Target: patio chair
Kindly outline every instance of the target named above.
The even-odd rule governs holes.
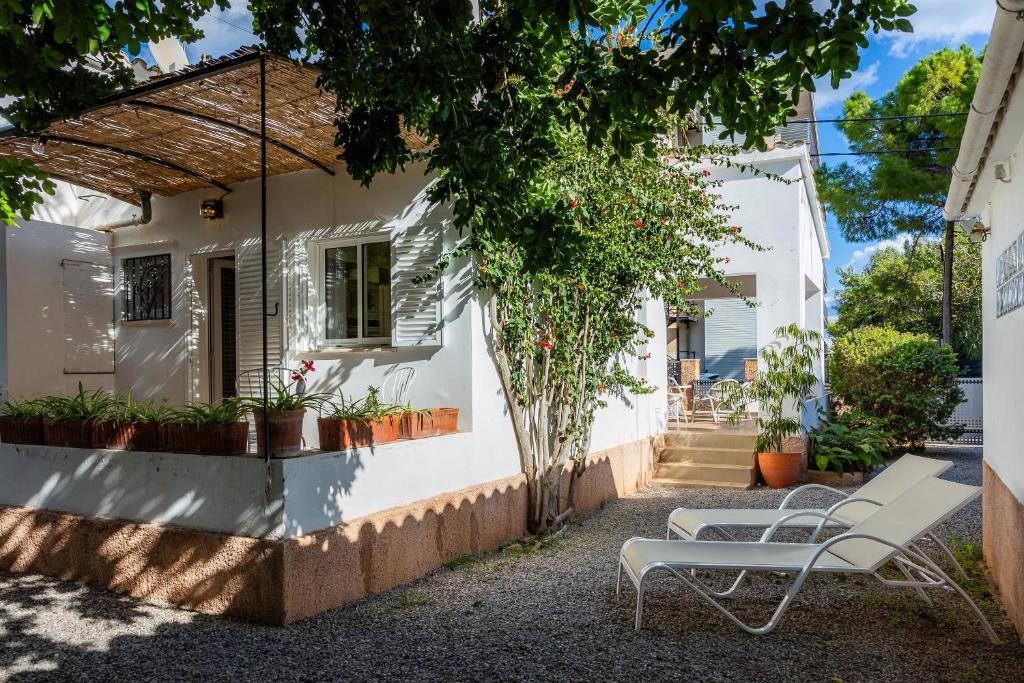
[[[668,400],[668,419],[678,422],[681,416],[685,423],[689,424],[689,418],[686,409],[686,397],[685,388],[679,384],[675,377],[669,376],[668,379],[669,388],[667,400]]]
[[[857,490],[849,494],[837,489],[819,484],[806,484],[795,489],[786,496],[778,508],[728,509],[700,509],[676,508],[668,517],[666,540],[675,536],[688,540],[699,540],[710,531],[731,541],[737,540],[732,533],[737,530],[768,529],[773,533],[779,529],[800,529],[810,531],[809,541],[816,541],[821,531],[852,527],[926,477],[936,477],[952,467],[953,462],[907,454],[881,471]],[[811,490],[824,490],[838,495],[841,499],[826,509],[791,508],[790,504],[798,496]],[[961,576],[966,578],[966,573],[946,544],[934,534],[929,533],[924,537],[935,543]],[[765,533],[761,540],[768,540],[771,534]]]
[[[711,412],[713,418],[716,423],[718,422],[716,399],[711,390],[717,382],[710,380],[694,379],[691,385],[692,397],[692,410],[695,415],[702,406]]]
[[[666,570],[746,632],[756,635],[772,632],[812,572],[873,575],[885,585],[913,588],[922,592],[926,589],[945,588],[953,590],[969,605],[993,644],[1000,642],[990,624],[967,593],[929,558],[914,547],[914,541],[932,530],[981,494],[980,488],[927,476],[849,530],[820,543],[788,543],[660,540],[636,538],[625,541],[620,552],[616,593],[621,594],[622,573],[626,574],[637,589],[635,627],[638,631],[642,625],[644,595],[648,576],[655,570]],[[736,616],[715,598],[723,597],[695,575],[691,570],[719,570],[733,572],[782,572],[795,574],[793,582],[764,626],[751,626]],[[906,579],[887,579],[878,572],[891,562],[896,564]],[[805,515],[814,514],[827,518],[823,512],[803,511]]]
[[[381,388],[380,399],[382,403],[389,405],[406,405],[408,401],[408,395],[416,376],[416,372],[415,368],[409,367],[403,367],[396,370],[386,378]]]

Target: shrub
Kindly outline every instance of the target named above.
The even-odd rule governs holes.
[[[833,410],[830,414],[819,410],[820,421],[817,427],[808,433],[810,468],[822,471],[832,470],[839,473],[852,472],[869,472],[884,462],[885,457],[890,453],[894,445],[893,439],[886,429],[886,421],[855,411],[840,414]]]
[[[958,364],[953,350],[924,335],[897,332],[891,328],[863,327],[849,332],[835,340],[829,362],[832,398],[850,409],[886,420],[886,425],[897,442],[920,448],[926,439],[950,439],[962,434],[962,427],[944,425],[963,398],[957,380]]]

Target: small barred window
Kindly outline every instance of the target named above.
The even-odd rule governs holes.
[[[171,258],[170,253],[122,259],[122,320],[127,321],[171,320]]]

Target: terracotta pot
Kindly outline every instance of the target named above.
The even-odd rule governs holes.
[[[301,454],[302,448],[302,428],[305,409],[270,411],[268,416],[269,450],[270,457],[279,458],[295,457]],[[263,410],[256,407],[253,411],[255,419],[258,453],[262,455],[265,451],[263,443],[264,439]]]
[[[388,416],[379,421],[371,420],[353,420],[322,418],[318,418],[318,429],[320,440],[320,449],[324,451],[338,451],[353,448],[372,446],[398,440],[401,421],[400,416]]]
[[[200,425],[198,432],[198,449],[200,453],[216,455],[241,455],[246,453],[248,449],[248,438],[249,424],[246,420],[231,424],[222,424]]]
[[[164,424],[164,447],[162,450],[179,453],[197,453],[199,450],[198,440],[199,432],[197,425],[190,423],[183,423],[176,422]]]
[[[2,416],[0,420],[0,442],[15,444],[31,444],[40,445],[44,443],[44,428],[43,419],[39,417],[29,418]]]
[[[131,446],[131,450],[136,451],[145,451],[154,452],[165,450],[166,445],[165,430],[166,425],[158,422],[139,422],[135,424],[135,431],[133,440]]]
[[[74,419],[44,420],[44,440],[46,445],[89,449],[93,448],[94,434],[94,423],[90,421]]]
[[[414,439],[456,433],[459,412],[459,408],[431,408],[427,414],[417,413],[407,413],[402,416],[399,434],[400,438]]]
[[[766,484],[773,488],[784,488],[792,486],[800,480],[801,473],[804,456],[803,452],[758,452],[757,457],[758,467]]]
[[[130,448],[133,440],[136,426],[134,422],[127,422],[117,423],[105,421],[93,423],[93,434],[92,447],[97,448],[115,450],[125,450]]]

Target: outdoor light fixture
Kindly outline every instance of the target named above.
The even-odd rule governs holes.
[[[955,221],[958,227],[967,235],[971,242],[976,243],[984,242],[991,231],[992,230],[984,225],[981,218],[977,216],[964,216]]]
[[[206,199],[201,202],[200,213],[200,217],[208,219],[218,219],[223,218],[224,213],[223,208],[223,200],[218,198],[216,199]]]
[[[45,155],[45,145],[47,141],[46,136],[39,136],[32,144],[31,148],[33,153],[39,156]]]

